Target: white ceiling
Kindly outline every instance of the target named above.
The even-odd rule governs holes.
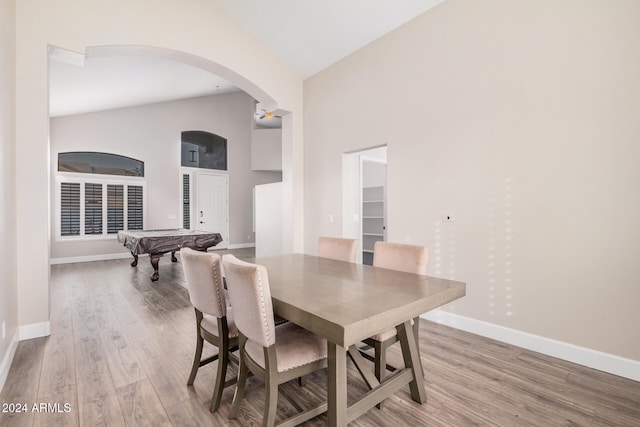
[[[270,0],[262,3],[252,0],[212,0],[223,8],[274,55],[303,78],[309,77],[445,0],[326,0],[322,1],[302,0]],[[82,61],[50,60],[50,115],[54,117],[222,93],[239,90],[228,82],[208,72],[192,66],[166,59],[136,56],[110,56],[93,58],[89,56]]]
[[[242,27],[265,45],[274,55],[304,78],[309,77],[428,10],[445,0],[270,0],[266,1],[246,0],[213,0],[224,8]]]

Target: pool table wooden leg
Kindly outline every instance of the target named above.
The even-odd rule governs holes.
[[[171,252],[171,260],[172,262],[176,262],[178,261],[175,255],[175,251]]]
[[[150,262],[154,270],[154,272],[151,277],[151,280],[154,282],[158,280],[159,278],[158,266],[160,257],[159,255],[150,255]]]
[[[134,259],[130,265],[133,267],[136,267],[138,263],[138,255],[134,254],[133,253],[132,251],[132,255]]]

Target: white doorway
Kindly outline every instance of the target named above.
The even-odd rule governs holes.
[[[228,185],[228,175],[201,173],[197,173],[197,207],[194,228],[200,230],[221,233],[223,240],[215,249],[221,249],[228,248],[229,242],[229,208]]]
[[[343,154],[342,174],[343,178],[343,199],[343,224],[342,237],[359,239],[358,263],[371,264],[373,255],[373,246],[377,240],[386,240],[387,232],[386,195],[387,197],[386,178],[387,146],[382,146]]]

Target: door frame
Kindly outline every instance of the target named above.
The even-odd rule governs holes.
[[[387,144],[375,146],[343,153],[342,158],[342,237],[357,239],[359,243],[357,259],[356,263],[362,263],[362,229],[363,225],[362,214],[362,159],[379,161],[388,165]],[[388,233],[387,226],[389,220],[387,213],[387,204],[385,201],[385,241]],[[385,183],[385,195],[387,190]]]
[[[181,216],[180,225],[184,224],[183,211],[183,175],[190,175],[189,184],[190,201],[189,204],[189,212],[191,229],[197,229],[198,220],[197,212],[200,200],[199,189],[199,183],[200,177],[204,175],[220,177],[225,178],[226,199],[226,203],[224,207],[227,220],[225,225],[225,229],[219,232],[223,237],[223,241],[212,249],[227,249],[230,245],[229,237],[230,223],[230,209],[229,186],[229,175],[212,171],[193,168],[180,168],[180,169],[180,210]]]

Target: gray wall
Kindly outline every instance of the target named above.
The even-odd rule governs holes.
[[[16,240],[16,225],[15,152],[15,18],[14,3],[10,0],[0,0],[0,94],[0,162],[0,240],[5,245],[5,249],[0,257],[0,271],[2,275],[0,282],[0,329],[5,324],[5,337],[0,336],[0,390],[11,365],[11,360],[8,356],[11,351],[14,337],[16,337],[18,320],[17,305]]]
[[[346,217],[328,223],[327,214],[342,212],[339,167],[343,153],[388,144],[388,240],[430,246],[429,275],[467,281],[467,296],[446,307],[447,313],[565,343],[640,361],[640,264],[637,257],[640,244],[640,78],[640,2],[627,0],[508,1],[449,0],[305,81],[305,251],[315,253],[318,235],[339,235]],[[441,215],[455,213],[455,222],[442,222]]]
[[[52,210],[55,202],[54,191],[57,153],[67,151],[103,151],[132,157],[145,162],[145,177],[147,181],[147,228],[179,228],[180,208],[180,144],[181,132],[187,130],[200,130],[214,133],[227,138],[230,205],[230,245],[254,243],[253,222],[253,185],[281,181],[281,173],[251,171],[251,143],[253,108],[253,99],[244,92],[226,94],[56,118],[51,119],[51,134]],[[107,240],[84,242],[55,241],[55,220],[51,217],[51,259],[127,252],[115,240]]]

